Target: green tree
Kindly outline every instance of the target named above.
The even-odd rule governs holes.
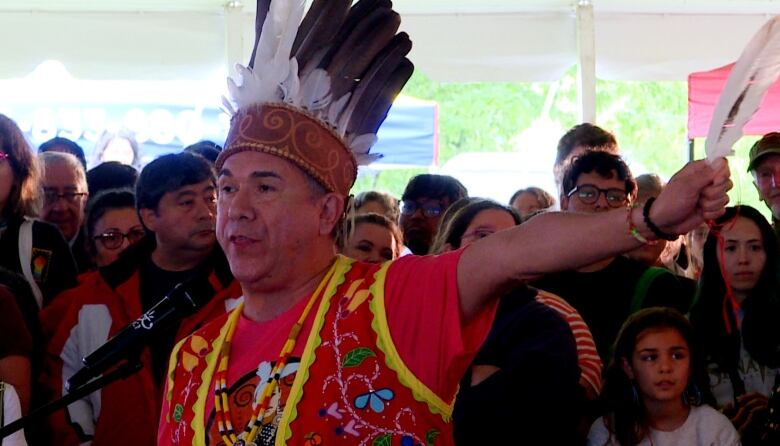
[[[514,140],[542,114],[546,96],[554,89],[555,95],[548,116],[559,124],[563,130],[576,124],[578,113],[576,71],[573,66],[556,84],[549,82],[523,83],[441,83],[433,81],[417,70],[404,89],[404,94],[422,99],[434,101],[439,105],[439,161],[440,165],[459,153],[516,150]],[[687,86],[685,82],[649,82],[597,81],[597,124],[615,133],[624,156],[651,172],[656,173],[667,179],[688,160],[689,152],[686,130],[687,116]],[[746,173],[747,151],[757,137],[744,137],[735,146],[736,156],[730,160],[735,186],[731,194],[732,201],[751,205],[768,213],[759,201],[750,175]],[[366,190],[379,189],[400,196],[408,180],[427,169],[386,170],[377,176],[361,175],[354,189],[355,193]],[[704,140],[696,140],[696,158],[702,158],[704,153]],[[555,147],[545,147],[538,150],[555,150]]]

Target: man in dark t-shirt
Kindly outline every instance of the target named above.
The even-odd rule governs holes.
[[[649,267],[641,263],[624,257],[611,257],[578,269],[548,275],[533,283],[534,287],[549,291],[562,297],[578,310],[590,328],[602,360],[607,363],[610,357],[610,349],[622,324],[632,311],[632,307],[670,306],[686,312],[692,298],[692,289],[671,273],[663,273],[651,278],[643,277]],[[620,157],[606,152],[589,152],[575,159],[565,172],[562,184],[561,207],[564,211],[592,213],[630,207],[636,195],[636,184],[628,167]]]

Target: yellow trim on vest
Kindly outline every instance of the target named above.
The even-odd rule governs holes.
[[[396,372],[399,382],[411,390],[413,395],[416,400],[427,404],[432,413],[439,414],[446,423],[450,422],[455,402],[448,404],[414,375],[408,368],[400,356],[392,339],[385,309],[384,294],[387,271],[393,262],[386,262],[375,274],[375,281],[370,287],[370,291],[373,296],[369,303],[369,307],[374,315],[372,322],[372,329],[377,333],[377,347],[384,353],[387,366]]]
[[[291,424],[297,417],[297,406],[303,396],[302,389],[309,377],[309,369],[316,359],[315,351],[322,341],[320,334],[332,298],[345,280],[347,273],[351,270],[354,260],[338,255],[330,271],[314,293],[319,294],[324,286],[328,285],[323,295],[301,358],[298,370],[286,402],[285,408],[276,431],[275,446],[284,446],[292,435]]]
[[[169,411],[165,415],[165,421],[169,423],[171,422],[171,411],[176,408],[170,406],[173,392],[174,380],[177,363],[177,357],[184,343],[189,339],[189,335],[176,343],[169,358],[169,362],[166,377],[166,385],[167,391],[164,397],[169,405]]]
[[[193,446],[205,446],[206,430],[205,408],[207,399],[211,398],[210,393],[213,390],[212,379],[216,369],[218,355],[222,348],[225,342],[228,327],[233,324],[238,323],[238,319],[242,313],[244,304],[243,299],[239,304],[230,314],[226,322],[220,329],[219,335],[213,344],[214,348],[204,359],[207,365],[201,376],[202,382],[201,386],[196,391],[196,400],[193,406],[194,418],[191,424],[194,433],[193,440]]]

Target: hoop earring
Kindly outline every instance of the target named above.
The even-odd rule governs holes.
[[[701,405],[702,401],[702,396],[698,386],[694,383],[688,385],[682,394],[682,399],[684,404],[691,406],[697,406]]]

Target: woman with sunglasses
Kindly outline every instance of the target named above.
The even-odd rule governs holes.
[[[57,293],[76,285],[77,269],[69,247],[58,229],[51,225],[35,219],[39,214],[41,206],[41,195],[40,170],[37,159],[16,123],[0,113],[0,253],[0,266],[23,275],[31,285],[39,309],[48,304]]]

